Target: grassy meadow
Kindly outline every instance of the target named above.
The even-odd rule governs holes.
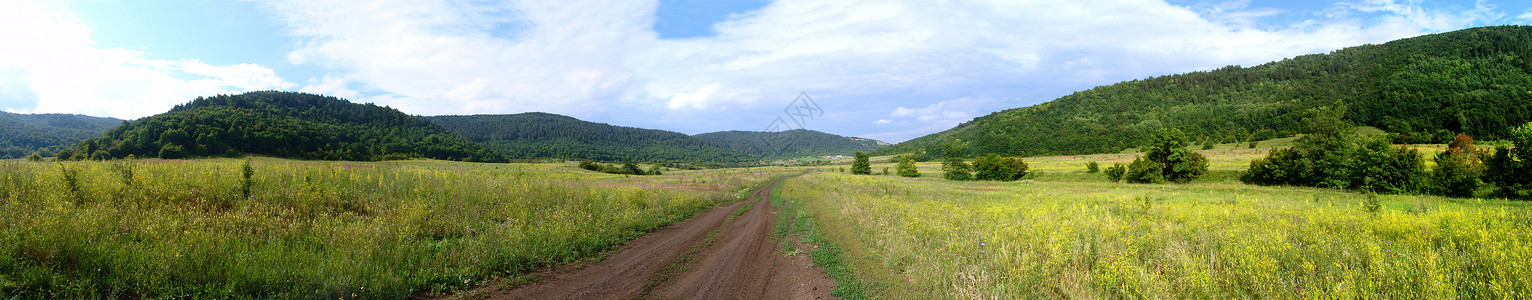
[[[938,299],[943,298],[1424,298],[1526,298],[1532,287],[1532,217],[1526,202],[1456,199],[1409,195],[1368,196],[1339,190],[1243,185],[1235,179],[1243,160],[1264,155],[1265,150],[1210,149],[1210,176],[1187,184],[1142,185],[1107,182],[1103,175],[1084,173],[1084,163],[1132,160],[1132,154],[1027,158],[1035,174],[1028,180],[1015,182],[951,181],[940,179],[939,163],[920,163],[921,177],[867,176],[820,172],[789,179],[777,188],[777,196],[802,209],[838,248],[870,298]],[[1378,207],[1374,212],[1366,208],[1373,198]]]
[[[625,176],[584,171],[571,164],[484,164],[429,161],[362,162],[323,162],[258,159],[249,163],[250,181],[244,181],[245,159],[208,159],[87,162],[50,162],[0,161],[0,298],[400,298],[470,287],[497,276],[514,276],[548,266],[587,259],[635,237],[717,205],[740,200],[753,187],[788,170],[736,169],[667,172],[664,176]]]

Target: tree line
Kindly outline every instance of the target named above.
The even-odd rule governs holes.
[[[1307,135],[1297,140],[1292,148],[1275,149],[1264,158],[1252,161],[1240,180],[1249,184],[1327,187],[1379,193],[1423,193],[1454,197],[1494,196],[1517,199],[1528,199],[1532,194],[1532,136],[1532,122],[1507,130],[1502,136],[1515,147],[1500,146],[1493,150],[1477,147],[1473,138],[1465,133],[1458,133],[1443,151],[1434,154],[1435,166],[1428,171],[1422,153],[1414,149],[1391,146],[1386,138],[1358,138],[1350,132],[1351,125],[1342,118],[1348,108],[1338,102],[1334,107],[1323,107],[1309,111]]]

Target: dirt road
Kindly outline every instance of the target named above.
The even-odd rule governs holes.
[[[776,218],[776,210],[770,206],[770,192],[782,179],[771,182],[751,195],[747,201],[725,205],[629,242],[623,249],[599,262],[577,268],[567,268],[542,273],[538,282],[492,294],[493,299],[830,299],[828,292],[835,282],[824,275],[821,268],[810,266],[811,262],[805,255],[785,256],[778,251],[782,248],[778,239],[771,234],[771,226]],[[735,211],[746,205],[751,206],[743,215],[733,215]]]

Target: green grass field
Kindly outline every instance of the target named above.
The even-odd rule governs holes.
[[[251,163],[253,172],[249,197],[244,197],[241,159],[54,162],[0,161],[0,298],[400,298],[470,287],[497,276],[513,276],[549,266],[591,258],[625,241],[719,204],[740,200],[752,187],[790,170],[736,169],[667,172],[665,176],[625,176],[584,171],[571,164],[481,164],[431,161],[359,162],[320,162],[258,159]]]
[[[321,162],[258,158],[250,162],[253,174],[246,197],[242,159],[63,162],[0,161],[0,298],[403,298],[461,290],[501,277],[519,278],[540,268],[597,258],[616,245],[719,204],[737,201],[769,178],[818,170],[784,182],[773,197],[785,208],[781,225],[827,247],[809,253],[843,283],[836,295],[863,298],[1522,298],[1532,287],[1532,222],[1527,203],[1404,195],[1379,196],[1377,212],[1367,210],[1368,196],[1339,190],[1244,185],[1236,179],[1252,159],[1264,157],[1271,147],[1199,149],[1209,159],[1209,174],[1188,184],[1142,185],[1107,182],[1103,174],[1085,172],[1085,162],[1096,161],[1102,168],[1134,159],[1135,153],[1025,158],[1032,174],[1018,182],[958,182],[941,179],[940,162],[917,163],[922,178],[845,175],[846,165],[666,171],[664,176],[628,176],[585,171],[573,162],[486,164],[435,161]],[[894,167],[888,156],[872,159],[875,174]],[[1430,155],[1443,145],[1409,145]]]

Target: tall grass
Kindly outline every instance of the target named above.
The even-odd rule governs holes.
[[[495,275],[510,275],[590,257],[637,236],[723,202],[740,200],[746,190],[770,175],[713,171],[651,178],[642,181],[566,168],[458,163],[322,163],[269,160],[142,160],[134,162],[77,162],[47,163],[0,161],[0,298],[250,298],[396,298],[468,287]],[[712,184],[671,184],[712,180]]]
[[[1523,298],[1532,290],[1532,230],[1532,214],[1524,203],[1378,195],[1380,207],[1375,214],[1364,208],[1368,196],[1321,189],[1252,187],[1237,184],[1141,185],[1088,182],[996,183],[818,173],[787,180],[777,191],[785,198],[806,202],[806,208],[824,228],[842,228],[829,236],[838,244],[861,254],[857,274],[892,274],[866,277],[894,290],[876,294],[914,298]]]

